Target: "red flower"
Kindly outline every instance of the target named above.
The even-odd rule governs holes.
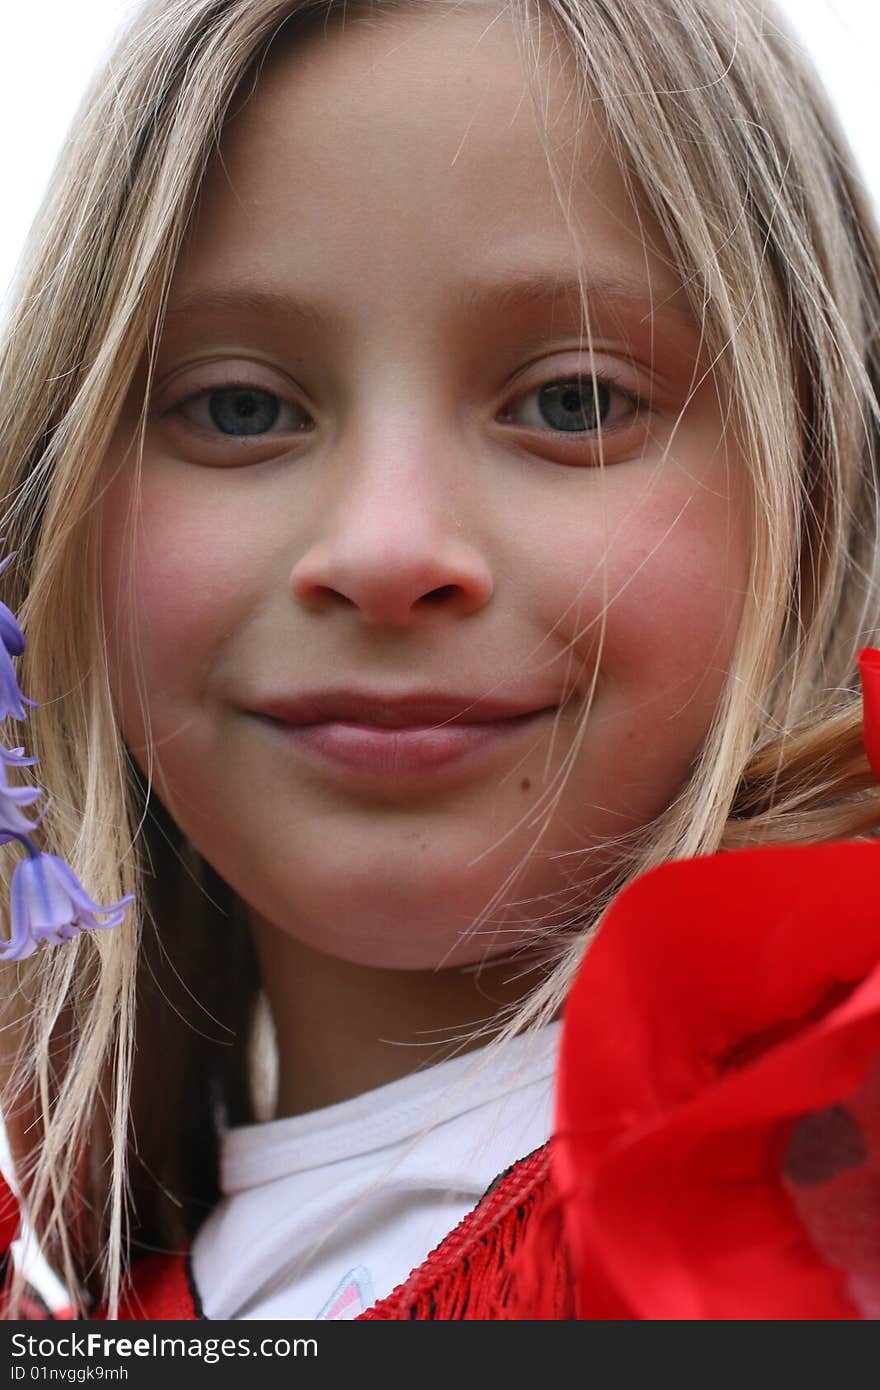
[[[664,1319],[873,1318],[880,1316],[880,842],[854,842],[727,853],[666,865],[637,881],[615,901],[579,973],[566,1007],[558,1081],[553,1173],[575,1275],[576,1310],[579,1317]],[[880,651],[865,649],[859,658],[864,694],[864,739],[871,767],[880,778]]]
[[[595,1318],[853,1318],[877,1316],[880,1303],[880,844],[856,842],[726,853],[664,866],[639,880],[615,902],[575,982],[566,1010],[558,1084],[554,1171],[577,1281],[577,1316]]]
[[[865,647],[859,654],[858,659],[863,691],[863,735],[866,752],[874,775],[880,780],[880,650]]]

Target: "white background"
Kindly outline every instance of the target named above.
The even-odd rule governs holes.
[[[88,79],[118,27],[137,6],[137,0],[42,0],[38,3],[1,0],[3,56],[0,105],[0,298],[4,294],[68,125]],[[880,142],[877,138],[880,108],[880,7],[875,0],[781,0],[783,10],[788,14],[814,56],[835,101],[876,201],[880,204]]]

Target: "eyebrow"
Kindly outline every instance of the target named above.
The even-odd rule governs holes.
[[[485,281],[463,281],[453,301],[463,309],[477,317],[484,313],[526,310],[553,305],[557,302],[575,305],[580,316],[581,296],[585,298],[587,305],[604,306],[625,312],[631,320],[649,326],[655,321],[662,322],[692,337],[700,337],[699,329],[688,307],[665,288],[654,293],[650,284],[621,275],[588,277],[585,273],[580,280],[573,271],[559,271],[507,277]]]
[[[582,285],[575,273],[542,271],[528,274],[509,274],[490,279],[463,279],[452,293],[451,302],[460,311],[477,317],[491,313],[508,313],[551,307],[557,302],[579,305],[582,290],[587,300],[621,309],[647,323],[654,319],[671,321],[691,335],[698,334],[699,329],[688,309],[665,291],[654,297],[650,285],[620,276],[584,277]],[[166,318],[195,313],[245,313],[284,315],[316,328],[326,324],[331,317],[317,305],[274,289],[243,285],[197,291],[180,298],[167,309]]]

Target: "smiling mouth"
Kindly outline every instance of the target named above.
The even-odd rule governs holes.
[[[350,718],[326,718],[307,723],[296,723],[265,714],[257,716],[310,761],[333,766],[347,773],[386,778],[422,776],[439,773],[444,768],[483,755],[490,755],[518,736],[534,729],[557,709],[553,706],[502,717],[467,720],[447,717],[447,722],[376,724]]]

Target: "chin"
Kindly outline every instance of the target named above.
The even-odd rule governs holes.
[[[456,969],[479,964],[508,954],[521,941],[510,934],[498,933],[498,940],[488,938],[484,930],[478,935],[450,929],[448,923],[434,930],[420,923],[416,929],[399,922],[396,930],[370,928],[370,924],[359,923],[356,931],[334,933],[330,937],[305,943],[351,965],[398,972]]]
[[[472,885],[461,885],[458,894],[447,879],[430,893],[413,891],[414,885],[383,884],[381,893],[371,893],[362,885],[352,884],[346,875],[342,894],[338,880],[311,895],[307,903],[300,894],[296,912],[271,914],[273,919],[304,945],[351,964],[391,970],[433,970],[469,965],[506,953],[523,943],[522,929],[515,924],[509,926],[476,925],[496,886],[485,886],[478,894]]]

